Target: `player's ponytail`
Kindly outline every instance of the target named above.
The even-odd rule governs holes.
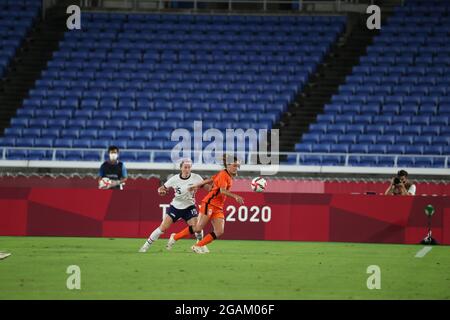
[[[222,157],[222,162],[224,167],[226,168],[227,166],[227,157],[225,153]]]
[[[238,160],[237,156],[228,155],[224,154],[222,157],[223,166],[226,168],[229,164],[235,163],[239,161],[239,158]]]

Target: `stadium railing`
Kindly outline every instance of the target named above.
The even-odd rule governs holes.
[[[284,172],[339,173],[387,174],[392,173],[392,168],[404,168],[409,166],[398,163],[403,158],[417,158],[424,159],[431,158],[440,160],[440,166],[423,167],[411,166],[409,171],[417,174],[450,175],[450,155],[444,155],[371,154],[319,153],[289,152],[268,152],[267,157],[272,157],[270,162],[262,164],[255,163],[258,153],[250,152],[234,151],[242,162],[242,170],[249,172],[261,171],[263,167],[269,171]],[[63,148],[15,147],[0,147],[0,167],[64,168],[97,168],[99,163],[106,159],[106,149]],[[177,167],[177,162],[170,160],[173,150],[166,150],[121,149],[122,160],[127,163],[130,169],[169,170]],[[213,161],[204,162],[202,156],[207,152],[200,150],[183,150],[184,153],[175,152],[177,158],[188,157],[192,158],[198,170],[215,170],[221,167],[221,152],[217,151],[212,157],[210,153],[208,159]],[[46,151],[48,156],[44,159],[18,159],[8,155],[13,151],[37,151]],[[392,165],[358,165],[350,160],[355,157],[360,157],[378,159],[387,158],[394,161]],[[341,157],[342,163],[331,164],[305,163],[303,157]],[[79,159],[64,159],[64,152],[80,152],[83,156]],[[132,153],[139,156],[139,160],[131,160],[126,155]],[[87,160],[83,160],[84,153],[88,153],[91,157]],[[296,160],[287,162],[286,157]]]
[[[178,0],[174,1],[160,0],[98,0],[95,4],[95,8],[118,8],[136,10],[143,8],[164,9],[188,9],[197,10],[201,7],[207,5],[215,5],[219,4],[226,5],[228,11],[233,11],[236,5],[254,5],[259,6],[262,11],[268,11],[270,5],[285,5],[284,10],[303,11],[306,6],[312,7],[314,11],[317,6],[326,6],[327,10],[339,12],[346,5],[356,6],[361,5],[365,6],[374,4],[374,0]],[[92,0],[79,0],[79,5],[83,7],[91,7],[93,4]],[[55,1],[53,0],[42,0],[45,1]],[[179,3],[184,6],[179,7]]]

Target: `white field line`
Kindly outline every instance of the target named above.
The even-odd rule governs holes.
[[[432,250],[432,247],[428,246],[426,246],[424,247],[416,253],[415,257],[418,258],[423,258],[426,254]]]

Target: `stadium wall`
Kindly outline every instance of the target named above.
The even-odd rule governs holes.
[[[441,243],[450,244],[450,198],[439,196],[401,197],[389,197],[374,195],[323,194],[299,193],[262,193],[244,192],[245,206],[239,206],[229,199],[225,209],[227,217],[224,239],[280,240],[301,241],[317,241],[415,244],[420,242],[427,233],[427,218],[424,213],[424,207],[429,204],[434,205],[436,212],[432,219],[433,236]],[[82,188],[35,188],[0,187],[0,236],[65,236],[145,238],[158,225],[171,199],[170,195],[160,198],[153,189],[158,185],[155,178],[147,190],[101,190]],[[172,230],[177,231],[185,226],[179,221]],[[205,194],[200,191],[199,198]]]
[[[318,193],[341,194],[364,194],[369,192],[383,195],[390,181],[366,181],[358,180],[352,181],[316,179],[290,179],[272,178],[268,177],[269,182],[266,191],[273,193]],[[93,177],[85,176],[58,177],[54,178],[49,176],[4,176],[0,178],[0,187],[35,187],[58,188],[84,188],[95,189],[97,185],[97,181]],[[415,182],[418,195],[450,195],[450,182]],[[126,187],[129,190],[155,190],[160,184],[160,178],[129,178]],[[239,178],[234,181],[233,191],[240,192],[249,192],[251,179]]]

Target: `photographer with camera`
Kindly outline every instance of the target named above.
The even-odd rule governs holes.
[[[385,195],[415,195],[416,191],[416,186],[408,181],[408,172],[404,170],[400,170],[399,172],[398,170],[397,176],[392,179],[390,185],[385,192]]]

